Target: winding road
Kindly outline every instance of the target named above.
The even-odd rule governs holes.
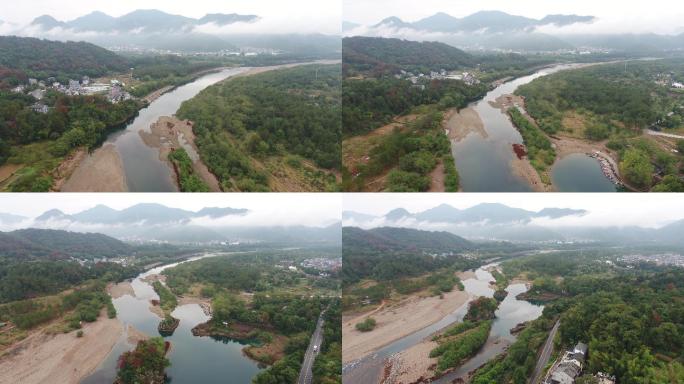
[[[542,350],[530,382],[530,384],[536,384],[540,382],[545,367],[553,351],[553,341],[558,330],[560,323],[559,319],[554,325],[554,326],[551,330]]]
[[[311,340],[306,352],[304,358],[298,379],[296,384],[312,384],[312,367],[316,357],[320,351],[321,346],[323,339],[323,334],[322,329],[324,322],[325,309],[320,315],[314,332],[311,338]],[[316,350],[314,352],[314,346],[318,346]]]
[[[658,131],[655,131],[650,129],[646,129],[645,132],[649,135],[667,137],[669,138],[684,139],[684,135],[680,135],[667,133]]]

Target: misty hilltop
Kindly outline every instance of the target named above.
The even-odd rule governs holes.
[[[322,243],[339,244],[341,241],[340,222],[322,226],[295,225],[278,223],[274,221],[264,221],[262,217],[252,218],[249,214],[257,214],[247,209],[226,207],[205,207],[195,211],[170,207],[153,203],[142,203],[120,210],[101,204],[85,210],[74,213],[66,213],[58,209],[50,209],[35,217],[28,217],[4,213],[0,213],[0,230],[49,229],[56,229],[82,233],[92,232],[107,235],[121,240],[137,242],[196,243],[237,242],[296,243]]]
[[[442,204],[432,208],[417,212],[410,212],[403,208],[396,208],[383,215],[372,215],[351,211],[343,211],[343,225],[371,229],[385,227],[397,227],[433,231],[444,231],[473,240],[498,240],[518,242],[574,242],[578,241],[601,242],[620,244],[659,244],[683,246],[684,240],[681,236],[684,225],[684,219],[673,222],[659,228],[648,228],[635,225],[627,226],[609,225],[581,220],[592,212],[584,210],[554,207],[547,207],[537,211],[528,210],[495,203],[483,203],[464,209],[459,209],[447,204]]]
[[[225,14],[218,13],[206,15],[198,19],[166,13],[158,10],[136,10],[119,17],[112,17],[102,12],[96,11],[69,21],[60,21],[49,15],[43,15],[36,18],[30,24],[46,31],[57,28],[70,29],[76,32],[127,33],[169,32],[173,33],[186,31],[196,26],[208,24],[214,24],[218,26],[223,26],[236,23],[250,23],[258,20],[259,16],[255,15]]]
[[[390,27],[407,28],[431,32],[491,32],[504,32],[531,31],[538,27],[546,25],[566,26],[577,23],[590,23],[596,19],[592,16],[564,15],[548,15],[540,20],[521,16],[512,15],[499,11],[481,11],[462,18],[455,17],[443,12],[439,12],[433,15],[414,22],[406,22],[394,16],[384,19],[373,27]]]

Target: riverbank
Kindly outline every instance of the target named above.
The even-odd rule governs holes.
[[[139,134],[144,143],[148,146],[159,150],[159,159],[167,163],[169,167],[174,168],[168,158],[168,156],[174,149],[183,148],[188,154],[192,162],[193,171],[197,175],[208,185],[211,192],[221,192],[220,184],[216,176],[211,173],[206,165],[201,161],[198,150],[195,143],[195,135],[193,131],[193,123],[186,120],[181,120],[175,117],[163,116],[150,126],[150,131],[140,130]]]
[[[117,318],[109,319],[103,311],[97,321],[90,323],[84,323],[82,328],[83,336],[78,338],[75,331],[55,335],[49,334],[42,330],[28,337],[7,350],[0,360],[0,384],[12,384],[19,383],[26,384],[53,383],[76,384],[96,370],[101,363],[108,355],[123,333],[123,325]]]
[[[285,336],[273,332],[269,329],[264,329],[248,324],[236,322],[232,322],[228,325],[222,326],[218,326],[209,321],[198,325],[191,329],[194,337],[203,337],[226,338],[243,343],[250,344],[242,349],[242,353],[250,359],[259,363],[270,365],[281,359],[286,355],[285,350],[289,338]],[[260,335],[268,332],[269,338],[268,342],[259,341]]]
[[[373,353],[382,347],[437,322],[466,303],[470,296],[464,291],[453,290],[444,294],[441,300],[439,296],[423,297],[417,294],[409,297],[394,305],[388,305],[371,315],[376,321],[376,328],[369,332],[360,332],[355,327],[357,321],[366,315],[357,316],[353,321],[344,321],[342,325],[343,342],[342,347],[342,358],[344,364],[351,362]]]
[[[445,114],[443,121],[443,126],[447,131],[449,139],[457,142],[462,140],[471,133],[479,134],[483,138],[487,138],[488,134],[484,127],[484,123],[476,110],[470,106],[459,111],[455,108],[448,110]]]
[[[62,182],[58,190],[64,192],[125,192],[128,190],[122,161],[114,145],[112,144],[106,144],[90,154],[82,157],[79,161],[75,162],[74,169],[65,181]]]

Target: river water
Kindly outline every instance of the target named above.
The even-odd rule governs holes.
[[[472,370],[482,365],[504,351],[506,347],[515,341],[516,335],[511,335],[510,330],[519,323],[536,319],[542,314],[543,306],[534,305],[528,302],[516,299],[517,295],[527,290],[526,284],[510,284],[505,290],[510,293],[500,304],[486,344],[478,354],[467,361],[458,369],[438,380],[434,383],[447,383],[459,377],[463,377]],[[377,384],[382,373],[385,359],[420,342],[434,333],[456,322],[462,322],[467,310],[469,301],[455,311],[445,317],[440,321],[396,341],[382,348],[373,354],[351,363],[343,367],[343,384],[349,384],[355,383],[362,384]],[[464,289],[474,298],[480,296],[493,297],[494,290],[489,287],[489,282],[496,280],[486,269],[497,264],[491,264],[478,268],[475,272],[475,278],[463,280]]]
[[[578,64],[562,64],[540,70],[531,75],[518,78],[500,85],[486,94],[484,98],[470,105],[479,114],[488,135],[486,139],[476,133],[471,133],[460,141],[452,140],[452,152],[459,175],[462,189],[467,192],[525,192],[532,191],[531,186],[524,180],[513,173],[511,166],[514,154],[512,150],[512,144],[522,144],[523,140],[518,130],[514,127],[507,115],[499,109],[490,105],[490,101],[494,102],[500,96],[513,93],[518,87],[541,77],[564,70],[576,68]],[[556,172],[560,179],[567,180],[570,184],[591,179],[587,184],[594,185],[602,185],[601,179],[608,181],[602,173],[596,174],[590,171],[595,167],[589,162],[573,163],[573,172],[566,173],[567,167],[562,166]],[[597,165],[597,160],[586,157]]]
[[[145,144],[140,136],[140,131],[150,131],[150,125],[157,121],[161,116],[171,116],[176,113],[183,101],[190,99],[209,86],[225,79],[247,71],[249,68],[241,67],[221,70],[217,72],[208,74],[164,94],[139,112],[139,114],[124,130],[113,133],[109,136],[105,144],[110,143],[114,145],[122,160],[125,176],[129,191],[136,192],[171,192],[178,191],[174,178],[173,171],[168,164],[159,159],[159,149],[150,147]]]
[[[219,340],[208,337],[196,337],[192,335],[191,328],[210,319],[196,303],[178,306],[171,315],[181,320],[180,324],[172,336],[165,337],[171,344],[171,350],[167,356],[171,363],[166,372],[174,384],[197,383],[225,383],[248,384],[261,369],[258,364],[242,354],[243,345],[237,342],[225,339]],[[150,336],[159,336],[157,325],[161,319],[149,310],[150,300],[158,298],[151,285],[141,279],[153,274],[158,274],[165,269],[170,268],[182,263],[225,254],[205,254],[185,261],[154,268],[137,276],[131,283],[136,296],[126,295],[112,300],[117,311],[117,317],[123,322],[125,330],[129,325]],[[81,381],[81,384],[93,384],[112,383],[116,376],[116,365],[118,357],[124,352],[134,349],[136,346],[128,343],[126,334],[124,334],[98,369],[90,376]]]

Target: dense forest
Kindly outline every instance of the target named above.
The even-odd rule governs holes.
[[[1,79],[6,85],[11,86],[25,83],[25,78],[30,77],[45,80],[50,77],[54,77],[63,83],[67,83],[69,78],[80,79],[84,76],[98,77],[111,72],[123,72],[130,68],[127,59],[101,47],[85,42],[59,42],[26,37],[8,36],[0,36],[0,68],[8,68],[21,71],[22,75],[15,75]]]
[[[459,49],[440,42],[420,42],[389,38],[355,36],[343,38],[342,43],[343,60],[345,75],[350,75],[355,72],[371,72],[376,75],[386,72],[392,73],[401,70],[428,73],[432,70],[453,70],[472,66],[476,63],[471,55]]]
[[[537,79],[519,88],[516,92],[525,97],[526,109],[543,131],[550,135],[565,134],[594,141],[607,140],[606,147],[618,153],[620,160],[620,173],[629,185],[640,190],[669,191],[684,191],[682,154],[673,154],[671,150],[677,147],[671,144],[669,149],[641,134],[644,128],[673,129],[681,128],[684,121],[684,95],[671,88],[672,82],[684,80],[684,61],[680,59],[668,59],[603,65],[580,69],[564,71]]]
[[[524,383],[537,357],[523,350],[532,346],[535,352],[543,341],[555,318],[560,318],[559,348],[568,348],[581,341],[590,345],[585,373],[604,372],[615,375],[619,383],[671,383],[684,381],[684,367],[681,363],[684,351],[682,332],[684,331],[684,309],[678,304],[684,297],[684,272],[676,268],[644,264],[631,268],[617,261],[610,265],[604,260],[615,260],[615,256],[594,251],[580,254],[573,252],[559,252],[516,259],[503,264],[506,276],[515,276],[523,272],[534,281],[528,298],[545,298],[547,302],[542,318],[536,320],[522,333],[505,358],[489,364],[477,373],[473,383],[490,383],[495,378],[509,378],[514,383]],[[517,366],[510,375],[506,368]]]
[[[271,189],[269,179],[274,173],[283,172],[276,169],[270,170],[269,166],[288,167],[311,173],[310,178],[317,179],[319,191],[329,186],[330,175],[302,164],[308,160],[321,169],[331,170],[340,168],[340,67],[336,65],[309,65],[300,67],[280,70],[234,79],[209,87],[191,100],[184,102],[177,114],[181,118],[193,121],[197,144],[202,159],[218,178],[225,191],[266,191]]]
[[[71,257],[87,259],[127,256],[133,251],[133,247],[121,241],[105,235],[96,233],[82,233],[57,230],[29,228],[7,232],[0,232],[0,259],[11,259],[28,260],[41,258],[64,259]]]

